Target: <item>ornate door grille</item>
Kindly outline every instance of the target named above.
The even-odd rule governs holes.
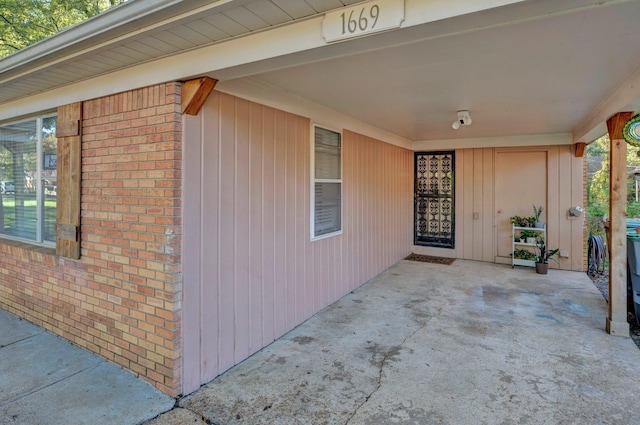
[[[444,152],[416,152],[415,157],[415,222],[414,243],[418,245],[450,248],[454,248],[454,185],[455,163],[455,152],[451,151]]]

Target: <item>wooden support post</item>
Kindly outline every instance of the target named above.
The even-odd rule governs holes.
[[[607,125],[610,141],[610,198],[609,215],[610,231],[609,242],[610,252],[609,275],[609,308],[606,323],[607,332],[612,335],[629,337],[629,325],[627,321],[627,281],[626,214],[627,183],[626,158],[627,150],[625,141],[622,135],[622,129],[624,125],[632,116],[632,112],[622,112],[613,116],[607,121]]]
[[[583,157],[586,145],[585,143],[576,143],[575,146],[575,157]]]

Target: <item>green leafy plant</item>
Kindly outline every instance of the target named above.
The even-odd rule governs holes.
[[[538,222],[540,222],[540,218],[543,211],[543,207],[542,206],[536,207],[534,203],[533,208],[534,216],[535,220],[533,221]]]
[[[559,253],[559,248],[550,250],[547,249],[544,239],[538,237],[537,242],[538,254],[534,256],[537,263],[541,263],[548,264],[549,261],[552,261],[558,265],[558,261],[553,257]]]
[[[521,230],[519,234],[520,238],[521,239],[534,238],[538,235],[537,234],[535,231],[531,230],[523,229],[525,230]]]
[[[528,250],[524,249],[516,249],[512,254],[513,258],[521,259],[526,260],[535,260],[536,256],[536,254]]]
[[[529,221],[534,218],[532,217],[522,217],[515,215],[517,216],[514,216],[510,217],[510,223],[514,225],[520,227],[532,227],[532,221]]]

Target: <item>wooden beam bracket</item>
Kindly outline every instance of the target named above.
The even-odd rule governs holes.
[[[209,95],[214,88],[217,82],[217,80],[207,77],[204,77],[195,79],[184,82],[182,86],[182,95],[181,108],[183,114],[193,115],[197,115]]]

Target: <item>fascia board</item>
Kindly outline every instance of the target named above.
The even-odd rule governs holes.
[[[619,112],[640,112],[640,66],[621,85],[590,114],[590,116],[579,125],[574,132],[574,139],[575,143],[590,143],[608,132],[605,123],[609,118]]]
[[[544,134],[522,135],[476,138],[464,139],[436,140],[429,140],[417,141],[413,143],[413,151],[421,151],[453,149],[497,147],[539,146],[560,145],[568,145],[572,144],[573,138],[571,133],[558,133],[554,134]]]
[[[137,0],[124,3],[103,13],[63,30],[56,34],[38,42],[0,60],[0,75],[6,78],[22,70],[31,71],[40,66],[56,63],[77,56],[78,52],[86,52],[97,46],[102,47],[106,44],[112,44],[125,37],[134,37],[142,33],[212,8],[227,9],[235,0],[223,0],[215,2],[204,0]]]

